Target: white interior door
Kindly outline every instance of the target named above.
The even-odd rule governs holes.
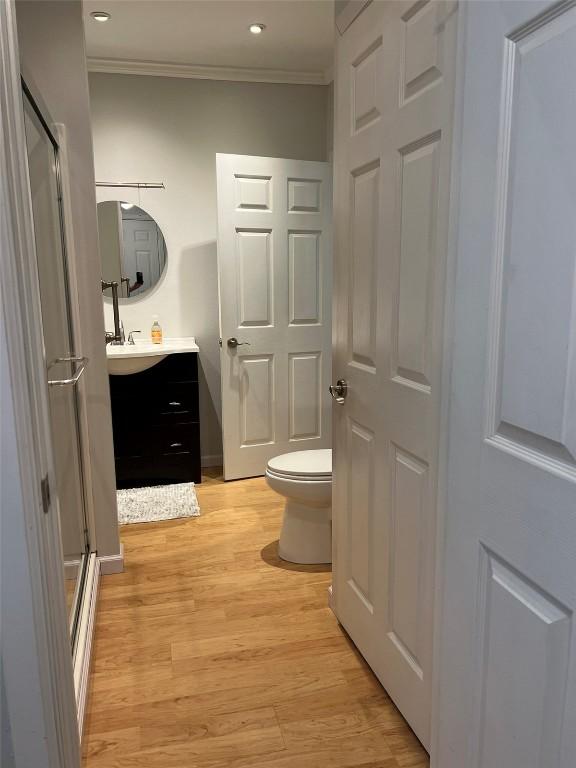
[[[576,82],[576,8],[574,3],[496,2],[467,4],[463,129],[450,439],[440,691],[438,766],[466,768],[573,768],[576,763],[576,459]]]
[[[217,154],[218,217],[218,257],[220,300],[221,365],[224,472],[227,480],[264,474],[269,458],[288,451],[331,447],[330,400],[328,389],[331,366],[331,169],[327,163],[248,156]]]
[[[335,355],[332,379],[345,378],[349,392],[343,404],[334,404],[334,592],[336,614],[424,745],[428,747],[430,730],[432,638],[434,593],[437,463],[438,455],[445,255],[446,251],[456,19],[456,6],[448,2],[373,2],[360,15],[337,42],[335,182]]]

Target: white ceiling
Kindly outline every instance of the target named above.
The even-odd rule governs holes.
[[[194,72],[205,72],[207,77],[227,79],[232,70],[238,70],[240,76],[232,79],[259,79],[291,82],[325,82],[331,68],[333,44],[333,0],[84,0],[84,9],[87,52],[91,70],[118,71],[195,76]],[[93,10],[107,11],[113,17],[105,23],[95,22],[90,15]],[[259,36],[249,33],[248,25],[255,22],[262,22],[268,28]],[[163,71],[154,72],[154,64],[167,64]],[[248,76],[241,76],[246,69]]]

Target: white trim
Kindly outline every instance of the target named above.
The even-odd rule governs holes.
[[[74,668],[74,680],[79,734],[80,740],[82,737],[86,707],[88,696],[92,649],[100,574],[100,560],[93,552],[89,559],[79,619],[73,664]]]
[[[219,467],[223,466],[223,458],[222,454],[218,455],[206,455],[201,457],[201,468]]]
[[[227,81],[308,85],[326,85],[330,82],[328,78],[331,74],[320,71],[298,71],[237,67],[227,67],[207,65],[181,64],[140,60],[131,60],[108,58],[88,57],[87,62],[89,72],[167,77]]]
[[[342,36],[348,28],[362,12],[371,1],[372,0],[350,0],[341,11],[335,16],[336,31]]]
[[[123,554],[123,544],[119,555],[98,557],[95,552],[91,554],[88,562],[86,579],[80,612],[74,656],[74,678],[79,736],[82,740],[83,729],[88,698],[93,645],[97,608],[98,594],[101,575],[107,575],[121,573],[124,567]]]
[[[81,560],[72,560],[68,561],[64,561],[64,578],[67,580],[77,579],[80,569],[81,564]]]
[[[458,13],[456,46],[452,141],[452,151],[450,175],[449,229],[445,274],[445,302],[443,324],[443,355],[441,381],[440,426],[440,441],[438,458],[436,554],[433,643],[431,709],[430,768],[440,768],[437,759],[440,727],[439,710],[441,676],[441,666],[443,599],[443,585],[445,554],[445,534],[447,497],[448,441],[449,433],[448,426],[451,401],[451,383],[453,356],[452,343],[454,336],[454,313],[456,278],[461,155],[464,99],[466,35],[466,16],[468,12],[465,2],[459,2],[457,8]]]
[[[100,574],[106,575],[122,573],[124,569],[124,548],[123,544],[120,544],[120,553],[118,554],[98,557]]]
[[[7,460],[16,454],[17,470],[9,479],[12,497],[8,499],[12,512],[19,506],[25,531],[26,583],[30,590],[30,601],[22,601],[3,629],[3,653],[9,660],[4,667],[4,683],[16,764],[41,765],[52,768],[72,768],[80,765],[80,756],[66,605],[62,582],[63,562],[56,496],[45,515],[42,504],[41,479],[46,476],[55,489],[40,306],[23,113],[15,6],[14,0],[6,0],[0,4],[0,134],[1,242],[0,277],[8,370],[11,384],[10,403],[15,426],[15,444],[3,445]],[[30,613],[33,622],[25,635],[23,622]],[[13,595],[14,584],[3,585],[3,589]]]

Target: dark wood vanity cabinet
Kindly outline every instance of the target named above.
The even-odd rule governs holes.
[[[198,354],[193,352],[172,354],[147,370],[135,374],[109,376],[112,411],[117,488],[124,488],[201,481],[199,404],[198,385]]]

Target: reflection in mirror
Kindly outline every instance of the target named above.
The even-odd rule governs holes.
[[[150,289],[161,279],[166,263],[166,247],[163,235],[155,220],[144,210],[133,204],[121,201],[107,201],[98,203],[98,222],[102,280],[109,282],[116,281],[119,285],[119,297],[123,299],[138,297]],[[103,295],[111,297],[111,289],[107,289]]]

